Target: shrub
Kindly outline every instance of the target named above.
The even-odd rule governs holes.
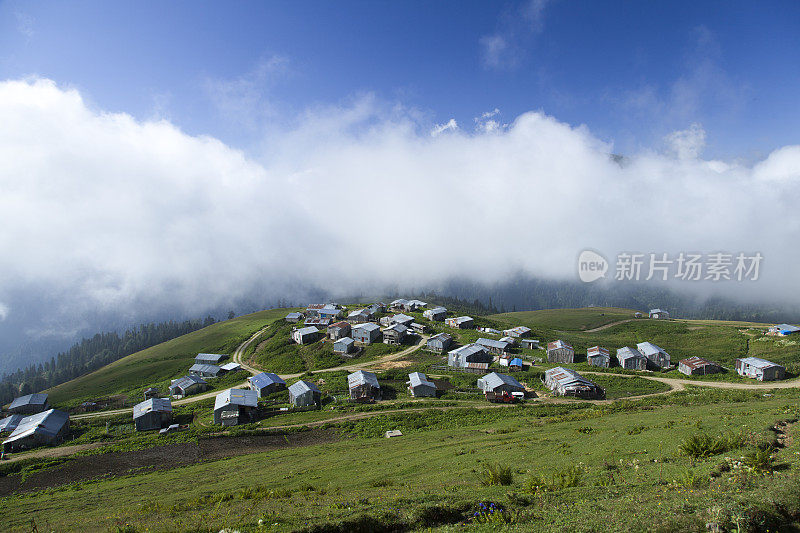
[[[744,433],[721,435],[717,437],[713,437],[705,433],[699,433],[690,436],[683,440],[679,446],[681,453],[695,459],[711,457],[725,452],[745,446],[750,438],[748,434]]]
[[[488,465],[482,472],[483,478],[482,484],[486,485],[509,485],[513,483],[513,475],[511,467],[499,464]]]
[[[746,466],[753,472],[757,474],[764,474],[773,472],[775,468],[775,459],[774,455],[775,449],[773,446],[768,446],[761,448],[757,448],[744,456],[742,463]]]
[[[473,515],[472,520],[478,523],[489,524],[515,524],[519,521],[520,515],[520,511],[509,511],[491,502],[480,504],[478,509]]]
[[[697,488],[707,483],[708,480],[704,476],[696,474],[695,472],[689,469],[677,478],[674,482],[675,485],[680,486],[687,488]]]

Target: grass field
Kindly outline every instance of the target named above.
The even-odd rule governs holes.
[[[732,467],[725,457],[749,456],[758,446],[775,442],[775,433],[764,429],[777,421],[798,419],[798,391],[780,391],[771,396],[743,392],[689,391],[655,399],[596,407],[579,404],[492,408],[395,414],[342,424],[337,442],[279,449],[162,471],[148,471],[6,497],[0,518],[8,531],[50,530],[69,531],[218,531],[226,527],[245,531],[564,531],[596,531],[601,523],[603,531],[700,531],[711,521],[728,530],[755,531],[793,522],[800,514],[796,429],[788,427],[790,437],[770,462],[776,473],[764,473]],[[683,440],[698,434],[744,436],[729,450],[696,460],[679,451]],[[491,485],[486,470],[499,469],[508,475],[501,485]],[[496,516],[480,515],[481,504],[505,509]],[[404,436],[390,440],[380,437],[386,429],[402,429]]]

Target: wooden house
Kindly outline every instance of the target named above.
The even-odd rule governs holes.
[[[607,368],[610,367],[611,361],[610,353],[608,349],[599,346],[595,346],[587,349],[587,361],[590,365],[603,368]]]
[[[547,353],[548,362],[553,363],[559,363],[566,364],[574,362],[574,349],[572,346],[561,340],[557,340],[549,343],[548,342]]]
[[[679,361],[678,371],[686,375],[703,375],[721,372],[722,368],[718,364],[696,356],[694,356]]]
[[[381,399],[381,389],[376,375],[371,372],[360,370],[348,375],[348,386],[350,398],[357,401],[369,402]]]
[[[133,418],[136,431],[140,431],[159,430],[170,425],[172,421],[172,406],[171,401],[167,398],[151,398],[140,403],[134,406],[133,411]]]

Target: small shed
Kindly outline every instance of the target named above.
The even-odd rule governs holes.
[[[289,386],[289,393],[290,403],[295,407],[319,407],[321,404],[321,392],[315,384],[304,380],[300,380]]]
[[[648,359],[649,365],[660,369],[670,367],[670,356],[667,352],[651,342],[643,342],[637,344],[637,350]]]
[[[188,375],[172,381],[169,390],[170,395],[177,398],[181,398],[196,393],[205,391],[208,387],[207,382],[200,377],[195,375]]]
[[[686,375],[701,375],[712,374],[720,372],[723,369],[717,364],[697,356],[693,356],[679,361],[678,371]]]
[[[291,334],[292,340],[301,345],[306,344],[312,343],[318,340],[319,334],[319,330],[314,326],[308,326],[298,329],[294,329]]]
[[[493,372],[484,376],[477,381],[477,385],[484,393],[491,392],[497,393],[506,392],[511,393],[516,392],[520,392],[524,393],[525,389],[516,379],[510,376]]]
[[[445,320],[447,313],[447,309],[443,307],[434,307],[436,308],[425,310],[423,313],[423,317],[429,320],[434,321],[438,321],[440,322]]]
[[[654,319],[669,319],[670,315],[666,310],[656,308],[649,311],[649,318]]]
[[[598,346],[588,348],[587,353],[587,361],[590,365],[603,368],[609,368],[611,363],[610,353],[608,349]]]
[[[575,397],[585,399],[605,399],[605,390],[589,380],[583,377],[575,371],[561,367],[556,367],[546,371],[544,375],[544,383],[555,395],[562,396]]]
[[[540,348],[539,341],[540,340],[532,339],[520,339],[520,344],[522,348],[534,349],[538,349]]]
[[[292,312],[288,314],[287,314],[285,318],[285,321],[289,323],[296,323],[300,321],[304,318],[303,314],[299,312]]]
[[[256,417],[258,401],[257,391],[244,389],[229,389],[217,394],[214,407],[214,423],[226,426],[231,426],[254,421]]]
[[[141,431],[158,430],[171,424],[172,420],[172,406],[171,401],[167,398],[151,398],[140,403],[134,406],[133,411],[133,418],[136,431]]]
[[[160,393],[158,389],[154,387],[149,387],[144,391],[143,396],[144,396],[144,400],[148,400],[152,398],[160,397]]]
[[[483,338],[479,338],[475,343],[482,346],[489,352],[497,355],[501,355],[508,351],[510,347],[510,343],[505,341]]]
[[[778,364],[762,359],[754,357],[748,357],[735,360],[735,368],[738,374],[743,376],[748,377],[762,381],[771,381],[783,379],[785,376],[785,368]]]
[[[213,365],[220,366],[222,362],[230,356],[223,354],[211,354],[199,353],[195,358],[195,363],[200,364]]]
[[[334,342],[333,351],[336,353],[345,354],[349,354],[354,350],[355,346],[355,342],[353,338],[349,337],[341,338]]]
[[[381,391],[377,377],[373,372],[359,370],[348,375],[348,386],[351,399],[359,401],[374,401],[381,399]]]
[[[188,374],[191,375],[207,378],[214,378],[219,376],[222,372],[219,366],[208,364],[194,364],[188,369]]]
[[[527,327],[523,326],[516,326],[518,327],[511,328],[503,331],[503,335],[512,337],[517,338],[522,338],[527,336],[531,333],[531,329]]]
[[[45,393],[35,393],[15,398],[11,403],[8,410],[12,413],[27,415],[39,413],[49,409],[48,395]]]
[[[220,367],[220,373],[230,373],[238,371],[242,369],[241,363],[232,362],[224,364]]]
[[[27,450],[39,446],[56,444],[64,440],[69,432],[69,414],[61,410],[49,409],[49,410],[31,415],[24,418],[19,422],[16,428],[3,443],[3,452]]]
[[[351,326],[348,322],[344,321],[339,321],[329,326],[327,332],[328,338],[335,341],[336,340],[349,336],[351,330]]]
[[[574,348],[562,340],[557,340],[552,342],[548,343],[547,350],[547,354],[548,362],[553,363],[560,363],[565,364],[574,362]]]
[[[413,372],[409,374],[409,381],[406,383],[412,396],[417,397],[435,397],[437,392],[437,388],[435,384],[427,378],[425,374],[420,372]]]
[[[445,319],[445,324],[449,327],[461,329],[470,329],[474,328],[474,321],[471,317],[467,316],[461,316],[459,317],[453,317]]]
[[[445,333],[440,333],[430,337],[426,343],[426,348],[431,351],[440,353],[446,351],[451,345],[454,339],[449,334]]]
[[[646,370],[647,366],[647,358],[643,356],[640,352],[629,347],[625,346],[617,350],[617,360],[622,368],[630,370]]]
[[[267,395],[281,390],[286,389],[285,381],[276,374],[269,372],[262,372],[248,378],[249,385],[250,389],[256,391],[258,398],[261,398]]]
[[[382,331],[384,344],[398,345],[403,343],[408,331],[408,327],[407,326],[397,323]]]
[[[357,342],[364,344],[370,344],[380,339],[381,333],[380,327],[374,323],[365,323],[353,327],[351,333],[352,338]]]

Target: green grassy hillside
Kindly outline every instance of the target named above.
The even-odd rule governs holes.
[[[490,317],[501,322],[516,323],[530,327],[536,326],[541,328],[564,331],[578,331],[600,327],[610,323],[633,318],[636,310],[604,307],[593,307],[589,308],[567,309],[555,309],[506,313],[498,314]]]
[[[119,394],[136,393],[141,389],[183,375],[193,363],[194,358],[199,352],[231,354],[241,342],[263,327],[286,315],[288,309],[274,309],[242,316],[227,321],[221,322],[125,357],[96,371],[52,388],[46,391],[50,396],[50,402],[56,405],[67,404],[72,405],[81,401]]]

